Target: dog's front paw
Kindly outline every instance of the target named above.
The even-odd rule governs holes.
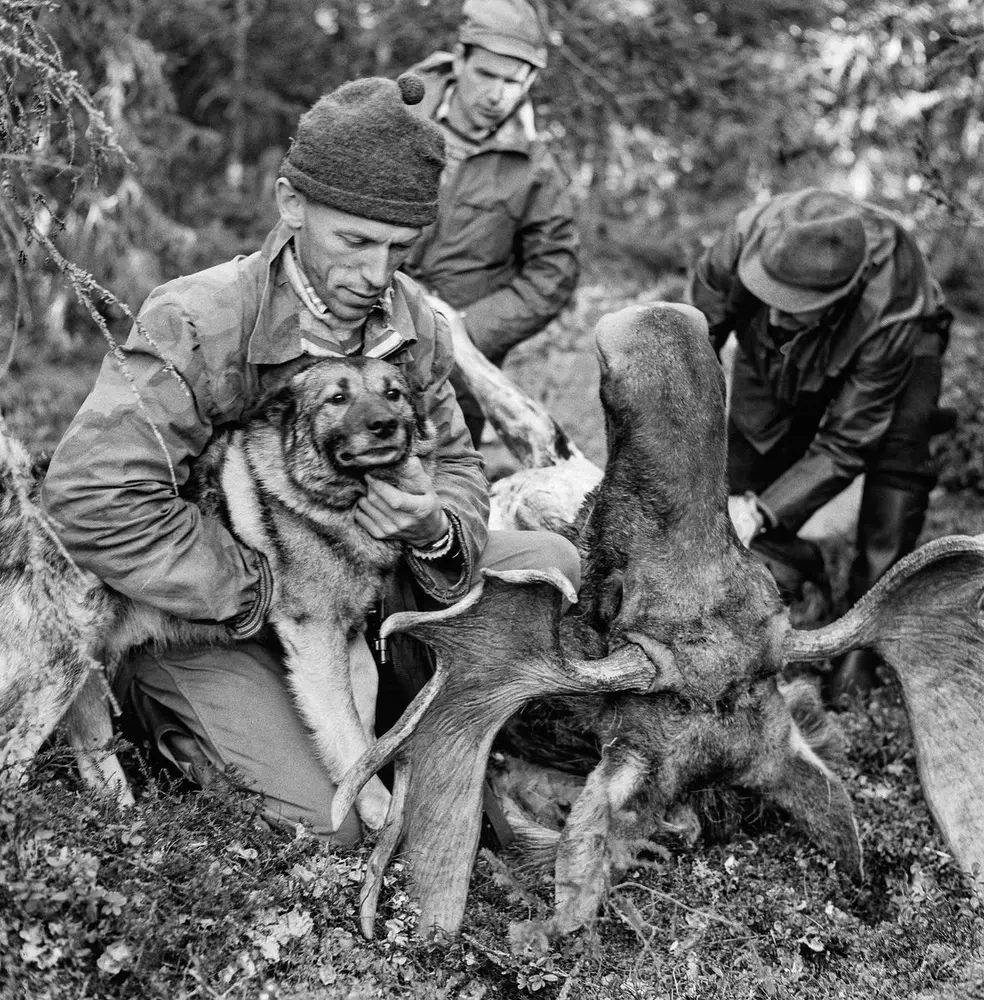
[[[387,817],[391,799],[391,795],[378,777],[373,777],[364,787],[358,796],[356,806],[359,817],[365,827],[372,831],[377,831],[382,828]]]

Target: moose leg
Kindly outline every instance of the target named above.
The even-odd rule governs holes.
[[[603,749],[601,761],[589,775],[583,790],[574,805],[561,837],[556,866],[556,911],[548,926],[549,934],[570,934],[593,919],[609,888],[611,863],[610,834],[615,813],[624,808],[639,791],[646,773],[646,763],[638,755],[615,744],[607,744]]]

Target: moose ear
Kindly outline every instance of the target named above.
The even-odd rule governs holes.
[[[760,794],[767,800],[784,810],[801,830],[852,877],[860,877],[862,873],[862,857],[858,831],[850,798],[842,781],[816,754],[793,719],[787,699],[773,684],[771,690],[760,706],[763,725],[763,735],[757,755],[736,783]]]
[[[984,604],[984,535],[975,537],[952,536],[929,542],[895,565],[858,604],[841,619],[818,630],[788,632],[782,653],[790,661],[823,659],[860,647],[872,648],[893,669],[899,680],[912,729],[923,794],[957,862],[967,871],[984,864]]]

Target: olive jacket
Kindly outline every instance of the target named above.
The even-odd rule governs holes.
[[[714,347],[719,351],[732,331],[738,342],[732,378],[730,416],[736,428],[763,455],[804,422],[814,421],[819,427],[805,454],[760,495],[760,501],[775,521],[794,531],[863,470],[866,459],[891,423],[896,399],[909,378],[915,356],[943,351],[950,315],[927,261],[912,237],[893,215],[873,205],[858,203],[866,233],[867,259],[859,284],[825,314],[819,323],[787,340],[768,323],[768,307],[745,289],[736,273],[742,249],[758,237],[785,202],[805,195],[797,190],[743,211],[699,259],[689,281],[689,300],[706,314]]]
[[[567,180],[554,157],[532,128],[532,107],[527,100],[447,177],[442,185],[438,218],[424,233],[402,268],[455,308],[466,312],[465,323],[471,338],[489,359],[500,365],[509,349],[543,329],[571,299],[579,275],[578,244]],[[433,118],[453,80],[451,54],[438,52],[413,69],[425,81],[426,95],[415,109],[423,117]]]
[[[279,223],[257,252],[166,283],[151,292],[119,357],[107,354],[93,389],[55,451],[43,486],[43,502],[74,559],[118,591],[186,619],[202,622],[226,621],[250,611],[260,597],[263,568],[258,554],[239,543],[219,521],[203,516],[198,507],[177,495],[189,475],[189,466],[222,427],[235,423],[280,373],[311,349],[306,330],[316,335],[322,326],[293,289],[281,265],[281,254],[289,239],[289,231]],[[410,566],[427,593],[448,602],[465,593],[474,564],[487,539],[488,489],[480,456],[474,451],[447,376],[453,364],[448,327],[426,303],[420,287],[400,273],[367,322],[363,351],[400,365],[436,426],[439,440],[434,486],[458,532],[465,565],[459,579],[451,582],[427,564],[409,557]]]

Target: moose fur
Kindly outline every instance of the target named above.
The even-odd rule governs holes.
[[[863,646],[874,649],[898,674],[912,724],[924,793],[957,861],[969,872],[984,863],[984,665],[984,536],[939,538],[901,561],[845,616],[818,629],[796,629],[768,573],[740,544],[727,515],[723,472],[724,394],[702,314],[678,303],[657,303],[616,312],[602,320],[596,333],[609,433],[609,459],[601,485],[584,504],[580,541],[585,559],[581,606],[561,616],[573,596],[559,573],[490,573],[460,604],[437,613],[405,613],[390,617],[384,631],[410,633],[430,643],[437,653],[437,672],[400,721],[373,746],[341,786],[333,807],[342,815],[363,782],[388,760],[396,760],[393,806],[369,864],[362,899],[362,930],[370,936],[385,867],[397,849],[411,861],[421,905],[420,927],[456,931],[463,920],[470,867],[477,844],[486,759],[495,733],[517,707],[537,698],[566,705],[574,728],[592,727],[602,756],[577,793],[559,839],[555,867],[557,912],[544,928],[528,928],[535,938],[571,931],[592,918],[605,893],[620,846],[664,823],[680,824],[679,802],[691,790],[717,786],[751,789],[782,807],[850,875],[862,878],[861,849],[846,788],[816,752],[828,731],[818,711],[798,712],[799,698],[780,681],[786,664],[832,657]],[[523,408],[484,371],[476,381],[488,390],[476,393],[494,425],[503,398],[507,424]],[[545,432],[526,452],[561,454],[553,421],[540,418],[530,425]],[[530,468],[522,488],[528,498],[539,470]],[[471,378],[467,351],[458,354],[466,380]]]
[[[448,857],[448,843],[470,858],[477,826],[458,838],[448,831],[448,816],[463,814],[461,800],[449,815],[448,787],[459,797],[475,783],[458,769],[484,767],[491,739],[516,707],[533,697],[607,691],[608,696],[579,698],[575,725],[595,733],[604,750],[572,809],[560,839],[556,867],[558,910],[549,930],[566,933],[592,917],[604,893],[616,840],[645,836],[691,789],[713,782],[753,789],[780,804],[853,875],[861,871],[860,848],[849,800],[839,779],[809,747],[777,685],[788,618],[770,574],[740,543],[729,519],[724,481],[724,381],[699,312],[685,306],[635,307],[603,319],[596,333],[608,430],[608,462],[601,484],[589,495],[579,541],[585,556],[581,602],[561,621],[559,595],[551,596],[548,576],[500,574],[456,608],[434,616],[393,617],[388,625],[425,638],[450,665],[411,706],[400,727],[383,737],[338,794],[338,810],[362,778],[407,740],[411,748],[405,776],[405,815],[387,825],[390,850],[401,840],[420,880],[424,920],[455,930],[464,898],[449,899],[452,885],[460,888],[462,862]],[[453,693],[461,684],[468,689],[466,702]],[[498,631],[495,642],[486,632],[486,621]],[[444,869],[439,883],[435,857]]]

